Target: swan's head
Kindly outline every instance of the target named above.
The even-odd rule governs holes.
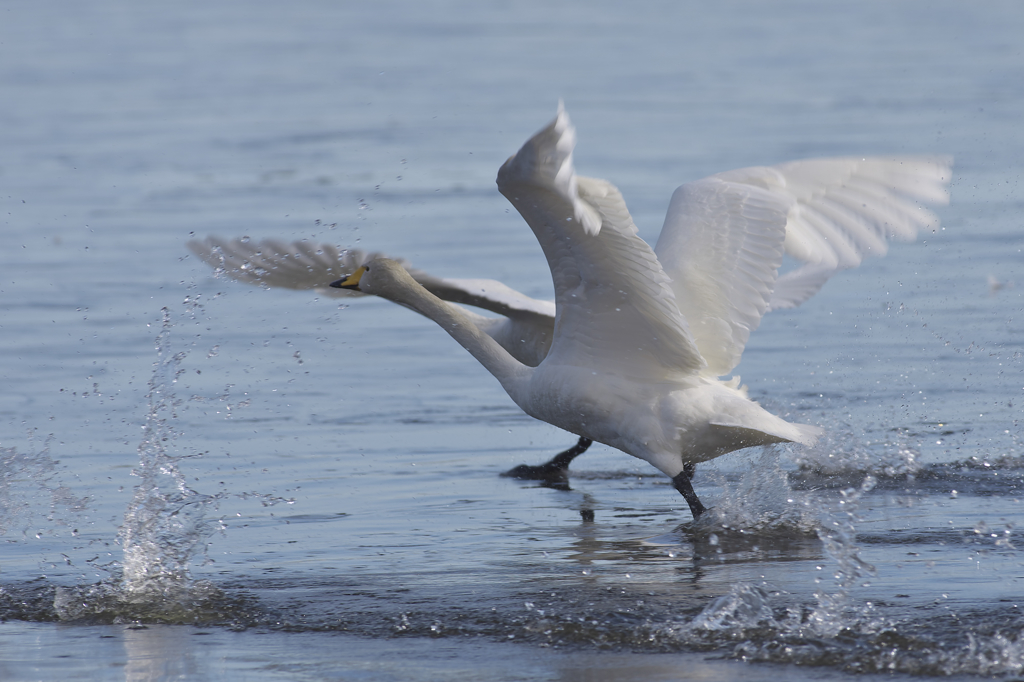
[[[330,284],[331,287],[352,290],[375,295],[394,300],[401,297],[401,293],[417,286],[413,279],[402,265],[396,261],[386,258],[375,258],[358,268],[354,273]]]

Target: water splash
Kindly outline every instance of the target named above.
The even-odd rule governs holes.
[[[168,339],[172,325],[169,312],[163,308],[163,327],[155,342],[158,356],[147,396],[149,407],[139,448],[140,466],[131,473],[141,478],[126,512],[119,538],[124,553],[122,587],[129,594],[170,594],[189,589],[192,582],[188,567],[198,557],[205,554],[207,538],[217,529],[205,516],[218,497],[199,493],[188,486],[176,463],[183,457],[172,454],[170,447],[178,435],[174,428],[180,403],[172,388],[181,372],[180,365],[185,353],[174,353],[169,346]]]
[[[771,604],[771,596],[764,586],[745,584],[738,584],[727,593],[714,601],[699,614],[688,624],[687,629],[692,633],[701,633],[708,632],[727,633],[731,638],[744,640],[748,639],[751,630],[770,629],[779,629],[779,624]]]
[[[789,482],[789,474],[782,468],[780,448],[773,446],[763,447],[756,463],[745,469],[738,482],[717,481],[725,492],[697,524],[697,529],[704,533],[721,532],[765,536],[778,535],[813,536],[819,526],[818,502],[811,495],[793,490]]]
[[[170,312],[164,307],[161,330],[156,339],[157,358],[147,394],[148,408],[138,453],[141,463],[131,474],[141,479],[126,510],[118,538],[123,552],[119,575],[115,580],[85,587],[57,588],[54,603],[59,619],[69,620],[189,622],[209,618],[212,605],[221,598],[220,591],[207,581],[195,581],[190,574],[191,565],[205,555],[208,538],[220,527],[206,516],[221,495],[205,495],[190,488],[177,465],[185,456],[174,454],[173,444],[178,435],[174,427],[182,401],[175,394],[174,385],[182,372],[180,365],[186,353],[172,351],[169,340],[172,324]],[[187,299],[190,314],[194,314],[196,303]]]
[[[37,446],[35,432],[29,432],[29,451],[20,453],[15,447],[0,447],[0,536],[18,528],[23,533],[27,532],[36,518],[44,517],[50,526],[69,524],[65,515],[73,515],[86,510],[89,501],[88,497],[77,497],[72,490],[61,482],[59,474],[59,464],[50,455],[51,436],[46,438],[41,447]],[[44,500],[48,500],[49,504],[45,505]],[[38,493],[43,493],[41,500]]]
[[[751,631],[768,630],[787,636],[801,638],[834,638],[844,630],[857,629],[861,631],[878,628],[880,624],[872,621],[872,604],[852,604],[850,593],[852,589],[865,584],[867,578],[875,574],[875,568],[860,557],[856,539],[856,524],[859,520],[859,502],[876,484],[875,478],[868,476],[859,487],[842,491],[837,511],[817,525],[816,532],[823,545],[824,552],[834,563],[834,592],[821,587],[815,593],[816,606],[809,608],[785,608],[779,611],[773,606],[771,592],[764,586],[738,583],[730,592],[714,601],[682,630],[682,638],[701,642],[709,635],[723,635],[731,640],[749,640],[746,646],[758,646],[763,637],[751,637]],[[801,521],[810,522],[806,514]]]
[[[855,606],[850,603],[850,589],[866,584],[868,578],[877,574],[875,567],[862,559],[856,541],[856,524],[860,521],[859,506],[861,498],[875,487],[877,480],[869,475],[861,482],[860,487],[843,490],[839,502],[839,512],[826,521],[818,531],[825,553],[836,564],[833,575],[837,590],[830,593],[821,588],[814,593],[818,603],[808,616],[806,626],[817,636],[834,637],[853,622],[863,626],[871,616],[872,606],[871,602]]]
[[[892,429],[884,440],[877,442],[863,441],[859,431],[848,426],[838,425],[829,429],[814,446],[797,450],[796,461],[801,476],[823,482],[828,479],[841,485],[853,485],[866,475],[888,478],[901,478],[912,477],[921,470],[920,454],[907,429]]]
[[[813,605],[796,603],[793,595],[772,589],[766,584],[739,583],[708,605],[693,620],[656,629],[651,638],[685,648],[731,651],[733,657],[750,662],[765,662],[834,667],[853,673],[900,672],[921,675],[995,675],[1018,674],[1024,669],[1024,640],[1021,615],[1012,610],[1005,618],[992,619],[991,614],[981,613],[977,619],[968,614],[959,614],[949,632],[935,631],[938,606],[922,609],[921,619],[908,618],[894,619],[880,615],[871,601],[857,601],[854,592],[876,574],[875,568],[861,557],[856,540],[856,525],[861,521],[860,508],[862,498],[874,488],[878,480],[869,474],[857,486],[841,491],[835,510],[827,514],[816,531],[832,567],[832,587],[823,586],[815,592]],[[989,529],[978,524],[975,534],[987,534]]]

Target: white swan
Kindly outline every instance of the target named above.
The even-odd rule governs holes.
[[[885,253],[887,237],[913,238],[920,227],[937,225],[935,217],[917,204],[922,201],[946,202],[950,167],[948,158],[903,157],[895,159],[823,159],[732,171],[681,186],[674,194],[650,274],[656,279],[670,277],[671,305],[649,319],[680,317],[681,310],[692,327],[681,324],[683,342],[656,359],[665,365],[688,344],[685,382],[703,387],[692,406],[704,405],[711,395],[732,395],[766,422],[760,436],[736,435],[759,423],[717,421],[709,417],[703,442],[691,433],[686,457],[675,456],[683,470],[670,474],[697,514],[700,503],[680,473],[692,472],[692,463],[759,442],[809,439],[810,429],[787,424],[757,407],[730,384],[713,379],[733,370],[748,337],[766,310],[794,306],[809,298],[837,270],[856,266],[865,255]],[[558,243],[573,243],[573,235],[542,239],[539,226],[566,202],[572,207],[571,223],[598,244],[609,240],[600,233],[621,233],[627,262],[638,243],[646,256],[655,257],[638,237],[619,192],[605,181],[575,177],[570,159],[575,135],[563,111],[555,121],[506,164],[499,175],[499,189],[515,203],[544,243],[558,291],[567,287],[554,260]],[[212,239],[188,244],[199,257],[236,279],[292,288],[317,288],[355,264],[373,257],[308,243],[224,241]],[[478,306],[505,315],[497,320],[460,311],[462,325],[487,334],[524,365],[535,366],[546,356],[554,322],[550,303],[532,300],[493,280],[444,280],[411,270],[415,278],[440,298]],[[567,428],[581,436],[580,444],[545,465],[562,473],[572,457],[586,449],[590,430]],[[786,251],[806,262],[805,266],[776,280],[784,242]],[[560,294],[564,320],[586,318],[589,308],[572,313],[571,300]],[[658,455],[645,456],[604,436],[600,440],[657,464]],[[611,326],[628,330],[630,325],[620,307]],[[612,335],[611,353],[632,343]],[[665,301],[665,278],[656,294],[645,299]],[[542,409],[524,410],[561,426]],[[613,266],[607,245],[594,252]],[[384,290],[362,284],[360,290],[381,294]],[[600,290],[592,274],[587,292]],[[604,287],[622,278],[606,277]],[[544,367],[566,364],[564,357]]]
[[[645,460],[671,478],[697,518],[705,509],[689,484],[693,464],[748,446],[785,442],[813,443],[820,431],[817,427],[787,423],[749,400],[736,381],[724,382],[715,378],[735,367],[749,334],[768,306],[784,249],[790,205],[758,186],[714,179],[709,187],[680,187],[672,205],[702,203],[705,211],[725,210],[738,218],[714,233],[688,213],[671,210],[657,248],[668,256],[671,267],[665,269],[654,251],[640,239],[618,191],[607,182],[575,176],[572,160],[575,132],[561,107],[555,120],[525,144],[498,172],[498,188],[527,220],[541,245],[552,273],[556,295],[555,327],[550,351],[535,368],[518,361],[461,310],[430,293],[395,261],[378,257],[334,285],[378,295],[411,308],[437,322],[493,374],[513,400],[530,415],[588,439],[599,441]]]

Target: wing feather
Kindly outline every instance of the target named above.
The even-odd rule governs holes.
[[[342,250],[332,245],[302,241],[288,243],[272,240],[255,242],[245,238],[230,240],[209,237],[203,240],[190,240],[187,245],[194,254],[221,274],[242,282],[260,286],[315,291],[324,296],[364,296],[362,292],[328,287],[330,283],[355,271],[359,266],[382,255],[356,249]],[[399,260],[415,279],[434,294],[445,300],[477,307],[504,316],[497,318],[489,318],[467,311],[474,323],[524,364],[536,367],[547,353],[553,335],[555,303],[533,299],[495,280],[438,278],[410,267],[407,261]]]
[[[689,325],[701,354],[707,362],[707,374],[717,376],[729,373],[738,363],[751,331],[755,330],[768,306],[778,269],[782,262],[786,222],[792,199],[753,185],[713,177],[682,185],[673,195],[655,252],[671,278],[677,302]]]
[[[848,157],[796,161],[769,168],[743,169],[751,182],[772,183],[778,191],[791,195],[797,201],[793,224],[787,231],[786,249],[789,254],[804,261],[838,269],[856,267],[867,255],[885,255],[888,239],[913,240],[919,229],[937,226],[938,218],[922,205],[948,203],[952,164],[951,158],[938,156]],[[804,220],[802,215],[811,211],[816,219]]]
[[[768,167],[752,167],[725,172],[680,187],[674,195],[655,251],[673,282],[676,298],[712,374],[728,374],[738,361],[750,334],[768,310],[794,307],[815,294],[830,276],[842,269],[858,266],[867,255],[885,255],[890,239],[913,240],[920,229],[937,226],[938,218],[921,204],[947,202],[952,160],[945,157],[897,157],[809,159]],[[781,256],[775,246],[779,224],[784,226],[784,251],[807,265],[776,279]]]
[[[302,290],[313,289],[324,295],[341,297],[364,294],[347,290],[329,288],[330,283],[354,271],[365,262],[381,255],[367,253],[358,249],[342,250],[329,244],[300,241],[285,243],[276,240],[252,241],[247,238],[228,240],[212,237],[201,240],[191,240],[186,244],[190,251],[221,274],[245,283],[269,287]]]
[[[498,170],[498,188],[525,218],[539,241],[549,265],[556,294],[555,337],[547,361],[590,367],[627,374],[652,376],[675,372],[696,372],[705,366],[675,301],[670,282],[651,248],[640,238],[618,191],[610,183],[576,176],[572,160],[575,131],[561,106],[555,120],[531,139]]]
[[[361,265],[384,254],[368,253],[359,249],[340,249],[330,244],[301,241],[286,243],[275,240],[253,241],[244,238],[229,240],[209,237],[203,240],[192,240],[187,243],[188,249],[219,273],[246,283],[269,287],[316,291],[321,294],[336,297],[365,295],[360,292],[329,287],[330,283],[353,272]],[[546,318],[548,327],[553,325],[555,307],[552,302],[533,299],[496,280],[482,279],[439,278],[411,267],[405,259],[394,259],[401,263],[414,278],[434,294],[445,300],[481,308],[501,315]]]
[[[832,268],[825,266],[808,264],[779,276],[775,283],[767,312],[778,310],[795,308],[816,294],[821,288],[836,271]]]

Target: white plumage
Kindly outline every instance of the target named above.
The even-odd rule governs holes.
[[[200,257],[236,279],[273,286],[322,289],[328,282],[363,265],[345,285],[398,302],[436,321],[490,370],[524,412],[585,438],[602,442],[647,461],[671,478],[697,517],[704,509],[688,482],[694,464],[743,447],[778,442],[813,443],[818,427],[787,423],[749,400],[737,382],[718,380],[736,366],[748,339],[766,311],[801,304],[838,270],[857,266],[866,255],[883,255],[891,238],[912,239],[919,228],[937,223],[919,202],[946,202],[951,161],[930,157],[820,159],[731,171],[680,186],[672,198],[662,232],[654,250],[641,239],[619,192],[610,182],[576,176],[572,156],[576,133],[561,107],[555,120],[526,143],[498,172],[498,188],[526,219],[542,247],[555,283],[556,305],[531,299],[493,280],[438,279],[383,257],[304,243],[195,241],[188,245]],[[778,277],[785,252],[805,263],[798,270]],[[473,305],[502,315],[495,319],[472,313],[445,301]]]

